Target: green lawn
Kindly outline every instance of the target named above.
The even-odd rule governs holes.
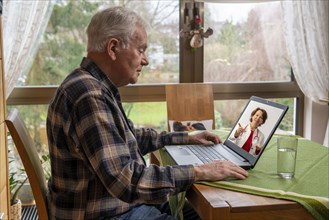
[[[125,111],[129,119],[130,119],[134,122],[135,126],[141,125],[142,126],[153,127],[160,130],[163,130],[167,128],[166,123],[167,119],[166,104],[165,102],[152,102],[148,103],[142,102],[140,103],[135,103],[129,104],[133,106],[132,107],[129,113],[129,109],[127,103],[124,104]]]

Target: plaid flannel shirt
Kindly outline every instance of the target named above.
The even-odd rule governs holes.
[[[51,161],[51,177],[48,183],[50,202],[49,206],[52,218],[61,219],[100,219],[117,215],[125,212],[140,203],[161,203],[167,201],[169,195],[173,195],[186,190],[192,185],[194,178],[193,166],[171,166],[161,167],[154,165],[146,166],[143,155],[169,144],[187,144],[187,133],[169,133],[165,132],[159,133],[152,129],[135,129],[132,123],[127,118],[122,108],[119,91],[100,69],[89,58],[83,58],[80,68],[75,69],[63,82],[57,90],[49,106],[47,121],[47,131]]]

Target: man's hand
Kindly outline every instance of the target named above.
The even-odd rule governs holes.
[[[239,179],[246,179],[248,176],[248,172],[242,168],[235,164],[229,161],[226,161],[218,160],[211,163],[199,165],[194,166],[195,174],[195,181],[203,180],[208,181],[216,181],[231,177]]]
[[[221,139],[218,136],[207,131],[202,131],[204,132],[199,132],[195,134],[189,134],[188,144],[200,144],[209,145],[222,143]]]

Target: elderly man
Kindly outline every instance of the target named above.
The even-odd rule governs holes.
[[[165,132],[159,133],[152,129],[135,129],[133,124],[126,116],[121,103],[118,87],[136,83],[143,67],[149,64],[145,52],[147,48],[147,39],[146,26],[143,20],[135,13],[122,7],[113,7],[101,11],[94,15],[87,29],[88,40],[87,51],[87,57],[83,58],[80,67],[71,72],[59,87],[49,106],[47,121],[47,130],[51,160],[51,178],[48,183],[49,187],[50,212],[52,218],[63,219],[175,219],[170,214],[165,212],[164,208],[169,196],[187,190],[195,181],[202,180],[216,181],[227,177],[245,179],[249,173],[232,163],[220,161],[198,166],[189,165],[160,167],[152,164],[147,167],[142,156],[170,144],[219,143],[220,139],[215,135],[205,132],[192,136],[183,132],[169,133]]]

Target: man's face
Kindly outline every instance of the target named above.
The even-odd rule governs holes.
[[[144,29],[139,27],[136,30],[127,48],[123,48],[121,43],[118,49],[118,53],[116,53],[116,71],[119,75],[120,81],[118,86],[123,86],[129,84],[136,84],[138,77],[141,73],[143,66],[148,65],[148,61],[145,53],[147,48],[147,35]]]

